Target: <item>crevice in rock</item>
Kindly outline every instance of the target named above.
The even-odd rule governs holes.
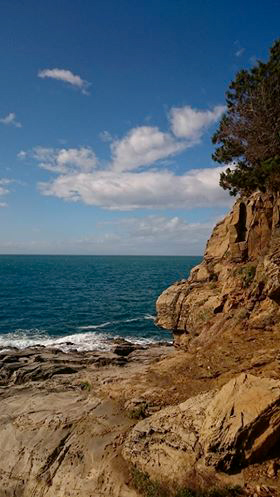
[[[236,226],[237,233],[237,237],[236,242],[241,242],[246,241],[246,236],[247,230],[246,225],[247,217],[247,213],[245,204],[241,201],[239,208],[239,218],[238,222]]]

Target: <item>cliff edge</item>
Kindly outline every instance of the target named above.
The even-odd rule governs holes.
[[[183,280],[173,284],[162,293],[156,302],[157,314],[157,325],[173,331],[175,346],[186,348],[192,343],[205,342],[220,333],[242,328],[244,330],[257,330],[272,329],[280,323],[280,195],[256,192],[247,198],[241,198],[236,201],[231,212],[220,222],[216,225],[208,242],[202,262],[192,270],[188,280]]]

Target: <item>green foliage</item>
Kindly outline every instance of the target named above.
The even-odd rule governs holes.
[[[238,486],[226,486],[222,488],[215,487],[208,490],[197,490],[185,487],[184,488],[170,489],[168,486],[150,479],[149,475],[133,467],[131,470],[132,482],[134,487],[145,497],[240,497],[242,494],[242,489]]]
[[[82,381],[81,383],[80,381],[79,387],[84,391],[90,391],[92,387],[92,385],[87,381]]]
[[[213,316],[213,314],[210,309],[204,308],[203,308],[197,313],[198,320],[205,322],[209,321]]]
[[[147,412],[148,404],[145,402],[142,403],[138,405],[134,408],[129,411],[129,417],[132,419],[145,419],[143,418],[147,417]]]
[[[280,38],[271,47],[269,60],[265,63],[260,61],[251,69],[238,71],[235,79],[230,85],[226,97],[227,109],[220,122],[219,127],[212,139],[213,143],[218,146],[212,156],[215,161],[225,164],[235,164],[234,168],[229,167],[220,177],[220,184],[224,189],[228,189],[231,195],[241,194],[247,195],[257,190],[264,191],[278,191],[280,186]]]
[[[170,497],[167,489],[163,487],[160,483],[152,481],[147,474],[135,468],[131,469],[132,478],[132,482],[135,488],[145,497]]]
[[[235,270],[235,275],[239,277],[242,281],[242,285],[244,288],[248,288],[251,284],[254,279],[256,272],[256,266],[252,265],[253,264],[249,264],[247,265],[242,267]]]

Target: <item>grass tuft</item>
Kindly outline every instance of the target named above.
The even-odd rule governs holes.
[[[241,487],[237,486],[213,487],[207,490],[199,489],[194,489],[186,487],[173,489],[165,484],[151,480],[148,474],[141,471],[134,467],[131,470],[132,484],[137,491],[145,497],[240,497],[243,495]]]

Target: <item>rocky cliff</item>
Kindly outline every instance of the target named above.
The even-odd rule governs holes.
[[[43,347],[34,347],[21,351],[14,348],[0,350],[0,497],[181,497],[215,496],[280,497],[280,491],[280,197],[256,193],[246,200],[239,199],[228,216],[216,226],[208,243],[202,263],[193,269],[189,279],[172,285],[158,298],[158,325],[174,330],[175,342],[182,350],[166,345],[142,347],[118,340],[112,344],[112,352],[64,352]],[[235,491],[235,483],[242,487]]]
[[[162,327],[173,330],[175,346],[188,347],[191,342],[196,343],[208,341],[215,335],[238,328],[256,330],[274,329],[280,322],[280,195],[256,193],[247,198],[239,198],[230,213],[215,227],[207,244],[202,263],[193,269],[188,280],[179,281],[165,290],[157,300],[157,324]]]

